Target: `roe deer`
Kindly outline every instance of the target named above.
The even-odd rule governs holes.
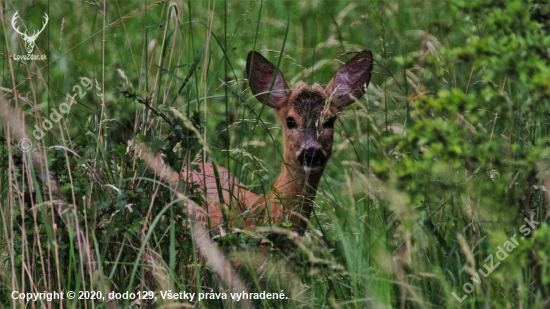
[[[253,51],[248,54],[246,70],[252,92],[259,101],[274,109],[276,115],[283,125],[284,144],[284,162],[281,172],[269,194],[262,196],[246,190],[232,174],[222,167],[218,167],[219,176],[224,201],[220,205],[219,198],[213,164],[199,164],[200,172],[185,168],[181,177],[191,182],[197,182],[202,188],[206,188],[209,199],[208,210],[211,226],[215,227],[222,223],[222,214],[230,203],[230,191],[233,195],[232,202],[240,213],[247,211],[249,216],[245,223],[250,227],[254,226],[253,217],[268,217],[277,222],[290,221],[294,229],[303,235],[312,209],[311,203],[315,197],[317,188],[325,166],[331,155],[333,143],[334,123],[341,110],[361,97],[369,83],[373,67],[373,59],[371,50],[364,50],[355,56],[340,68],[324,90],[318,83],[310,87],[303,83],[299,83],[294,90],[290,89],[281,72],[276,72],[277,68],[259,53]],[[174,173],[173,178],[177,179],[181,175]]]

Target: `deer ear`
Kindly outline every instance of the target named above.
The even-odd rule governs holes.
[[[352,96],[358,99],[362,97],[364,89],[369,85],[373,67],[373,56],[371,50],[364,50],[345,63],[338,71],[325,89],[327,96],[331,97],[334,102],[338,104],[339,108],[345,107],[356,101],[352,97]]]
[[[250,51],[247,58],[246,72],[252,92],[260,102],[264,102],[267,95],[270,90],[273,79],[277,70],[276,67],[260,54],[254,51]],[[273,85],[272,91],[266,104],[270,107],[275,108],[279,108],[286,100],[290,94],[290,88],[284,79],[283,75],[279,70]]]

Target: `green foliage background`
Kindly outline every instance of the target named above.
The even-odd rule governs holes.
[[[0,304],[7,308],[22,308],[26,303],[11,298],[11,291],[155,291],[228,291],[208,260],[198,258],[186,211],[169,187],[160,184],[158,175],[127,146],[131,138],[161,155],[175,171],[205,156],[199,139],[170,108],[180,111],[206,139],[212,161],[227,168],[256,193],[268,193],[281,168],[282,134],[274,114],[251,96],[244,74],[246,54],[255,49],[278,65],[292,86],[301,81],[326,85],[350,53],[369,48],[375,54],[375,71],[365,96],[344,113],[336,125],[334,150],[320,185],[310,229],[304,238],[289,238],[304,245],[292,251],[276,245],[269,253],[270,262],[258,268],[256,240],[269,235],[260,233],[228,235],[216,241],[228,258],[241,257],[240,277],[250,292],[285,290],[288,301],[253,301],[255,307],[414,308],[545,308],[549,306],[548,192],[550,171],[548,161],[550,74],[550,5],[545,1],[387,1],[180,1],[159,3],[140,1],[85,2],[81,1],[2,1],[1,126],[0,198],[2,238],[0,249]],[[28,136],[70,95],[77,94],[83,76],[94,82],[62,121],[35,143],[33,153],[20,152],[16,127],[25,127]],[[49,13],[49,28],[39,36],[34,54],[46,54],[51,65],[38,61],[16,61],[7,57],[25,52],[23,42],[10,25],[15,10],[29,29],[39,28],[45,11]],[[525,223],[526,216],[542,223],[503,260],[497,260],[496,253]],[[244,303],[216,300],[185,303],[200,308],[245,307]],[[115,306],[136,308],[170,306],[170,300],[119,302]],[[492,253],[499,267],[477,284],[473,279]],[[108,302],[75,300],[63,302],[63,306],[108,308]],[[184,192],[198,204],[204,203],[196,186],[188,185]],[[469,282],[476,288],[468,295],[462,287]],[[59,308],[59,301],[44,305]],[[47,175],[56,175],[48,185]],[[258,269],[270,269],[259,276]],[[11,91],[17,85],[18,97]]]

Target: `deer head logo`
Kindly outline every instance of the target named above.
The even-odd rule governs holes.
[[[49,20],[49,18],[47,14],[45,14],[44,19],[45,17],[45,22],[44,22],[41,30],[37,32],[36,30],[30,36],[20,31],[18,26],[16,26],[16,19],[20,17],[18,13],[18,11],[17,10],[12,19],[12,26],[16,32],[20,34],[25,42],[25,47],[27,51],[27,53],[31,54],[34,48],[34,43],[40,33],[42,33],[46,26]]]

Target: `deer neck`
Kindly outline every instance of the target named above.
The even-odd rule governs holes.
[[[301,235],[305,231],[312,209],[312,203],[315,198],[318,185],[323,172],[322,170],[315,173],[306,174],[302,167],[296,168],[289,165],[283,164],[282,170],[274,185],[273,189],[270,195],[272,202],[272,217],[282,217],[285,219],[289,219],[293,226]]]

